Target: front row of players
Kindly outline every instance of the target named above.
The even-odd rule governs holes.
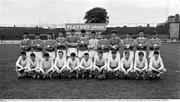
[[[100,79],[115,78],[132,78],[136,79],[143,78],[141,79],[157,78],[159,79],[161,74],[167,71],[165,69],[161,58],[158,51],[154,51],[154,55],[151,58],[148,67],[148,63],[145,57],[143,52],[138,52],[138,57],[139,58],[134,61],[130,58],[130,54],[129,51],[125,51],[125,56],[121,59],[121,61],[119,57],[117,57],[117,53],[116,51],[112,51],[112,57],[107,60],[103,56],[103,52],[98,52],[98,55],[94,60],[93,62],[88,53],[84,53],[84,56],[80,62],[75,53],[71,53],[70,58],[66,59],[63,54],[64,54],[63,51],[58,51],[58,55],[56,58],[54,64],[52,59],[50,58],[48,53],[44,53],[44,58],[39,62],[34,53],[30,53],[30,58],[26,56],[26,52],[21,52],[21,56],[18,59],[16,63],[16,68],[15,68],[19,78],[26,76],[29,76],[35,78],[74,78],[85,78],[96,78]]]

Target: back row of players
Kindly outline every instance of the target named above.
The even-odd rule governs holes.
[[[126,34],[126,38],[122,40],[118,37],[117,36],[117,32],[112,30],[111,35],[112,37],[109,39],[106,38],[106,34],[105,32],[101,33],[102,38],[100,39],[96,39],[96,32],[91,32],[92,38],[88,39],[90,38],[85,37],[86,33],[86,31],[85,30],[81,30],[81,35],[80,37],[76,35],[75,34],[75,30],[71,30],[71,35],[65,38],[62,33],[59,33],[59,37],[55,40],[52,39],[52,35],[50,32],[47,36],[49,40],[43,41],[40,38],[40,34],[35,34],[35,40],[32,40],[28,39],[28,33],[24,33],[24,39],[21,41],[20,46],[23,52],[24,51],[25,51],[27,56],[34,55],[42,62],[43,61],[43,57],[45,57],[49,56],[52,60],[59,57],[59,53],[63,54],[63,58],[67,59],[67,56],[70,57],[67,62],[68,63],[72,62],[74,57],[77,55],[81,62],[86,59],[87,59],[85,56],[92,58],[92,62],[97,63],[95,67],[99,68],[98,63],[102,69],[105,69],[101,66],[106,66],[107,68],[107,64],[111,64],[108,68],[113,70],[118,69],[120,68],[118,67],[124,67],[123,73],[127,74],[130,70],[127,71],[125,67],[129,67],[127,68],[134,67],[138,66],[142,68],[134,68],[139,70],[139,72],[143,72],[143,71],[148,69],[148,64],[146,58],[148,48],[149,50],[149,55],[151,67],[151,70],[154,70],[158,72],[161,72],[158,76],[163,72],[165,71],[164,66],[162,62],[162,60],[160,56],[159,49],[161,46],[161,42],[156,33],[153,33],[151,39],[148,39],[144,37],[144,31],[139,31],[139,35],[136,39],[132,39],[132,35],[128,33]],[[120,48],[124,49],[123,50],[123,57],[121,61],[119,60],[121,59]],[[133,64],[133,62],[135,58],[134,66],[128,64]],[[18,65],[19,67],[18,60],[16,65]],[[117,65],[116,62],[120,64],[121,65]],[[103,60],[102,60],[100,56],[102,56]],[[57,61],[54,62],[57,63]],[[135,50],[135,55],[134,53]],[[153,62],[154,64],[151,63]],[[43,55],[44,52],[44,56]]]

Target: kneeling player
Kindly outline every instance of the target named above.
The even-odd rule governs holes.
[[[55,72],[59,73],[57,74],[62,74],[62,72],[66,67],[66,57],[64,57],[64,55],[63,51],[58,51],[58,54],[55,60]]]
[[[28,62],[29,67],[28,65],[28,70],[27,71],[30,76],[34,78],[36,78],[36,75],[39,79],[39,77],[38,73],[40,72],[39,65],[39,59],[35,57],[37,56],[33,53],[31,53],[30,55],[29,64]]]
[[[21,52],[21,55],[18,59],[16,63],[16,67],[15,67],[18,77],[18,79],[22,77],[26,76],[26,73],[28,69],[28,64],[29,60],[26,55],[26,52]]]
[[[101,51],[99,52],[98,53],[98,57],[95,58],[94,63],[94,68],[93,69],[94,73],[91,73],[95,75],[95,79],[96,78],[100,75],[104,75],[103,76],[105,79],[105,75],[106,71],[105,72],[106,67],[106,63],[107,61],[105,57],[103,57],[103,52]]]
[[[88,53],[84,53],[84,58],[82,58],[80,65],[80,67],[83,71],[83,76],[81,77],[91,77],[91,74],[90,74],[92,70],[92,65],[93,67],[92,63],[92,59],[90,58]]]
[[[118,75],[119,70],[120,71],[123,72],[125,72],[121,70],[120,67],[120,60],[119,56],[118,56],[116,51],[112,51],[111,54],[112,52],[111,56],[112,55],[108,60],[107,71],[108,75],[108,79],[109,78],[117,77]]]
[[[122,58],[121,63],[121,67],[124,71],[126,76],[127,75],[128,75],[130,71],[131,74],[131,70],[133,73],[133,60],[130,56],[130,52],[129,51],[125,51],[124,55],[125,54],[126,55]]]
[[[70,57],[67,61],[67,68],[69,71],[71,75],[68,77],[74,77],[78,78],[79,76],[79,70],[80,72],[79,63],[79,59],[77,58],[75,53],[71,53]]]
[[[151,57],[149,65],[149,70],[151,74],[151,77],[154,77],[152,74],[154,73],[156,76],[155,77],[160,78],[160,75],[165,72],[166,72],[166,68],[165,70],[164,65],[161,57],[160,56],[158,51],[154,51],[154,55],[155,56]]]
[[[135,59],[134,66],[135,72],[137,72],[138,76],[137,75],[136,80],[138,77],[142,77],[144,80],[145,76],[146,71],[147,73],[148,63],[145,57],[144,58],[144,53],[142,52],[140,52],[138,53],[138,57],[139,58]]]
[[[53,61],[54,60],[50,59],[50,57],[48,53],[44,53],[44,57],[42,61],[40,63],[40,70],[42,71],[40,71],[44,79],[45,78],[50,77],[51,79],[52,75],[53,71],[54,71],[53,65]]]

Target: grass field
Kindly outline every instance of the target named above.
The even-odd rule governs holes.
[[[49,99],[56,98],[54,99],[64,98],[62,99],[71,98],[75,98],[75,99],[79,98],[88,99],[86,98],[93,99],[100,99],[104,98],[106,99],[110,98],[117,99],[169,99],[180,98],[180,43],[171,43],[167,44],[163,44],[161,52],[167,72],[160,80],[117,80],[119,79],[103,80],[101,81],[93,79],[76,79],[78,80],[70,79],[53,79],[49,80],[17,79],[16,73],[14,69],[15,62],[18,57],[19,51],[18,45],[0,45],[0,98],[7,99],[11,98],[26,99],[31,98],[40,99],[44,98],[46,99],[51,98]]]

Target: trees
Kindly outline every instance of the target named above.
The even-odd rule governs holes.
[[[96,7],[92,9],[91,9],[85,13],[85,15],[84,19],[86,20],[85,23],[109,23],[109,15],[108,17],[106,9],[100,7]]]

